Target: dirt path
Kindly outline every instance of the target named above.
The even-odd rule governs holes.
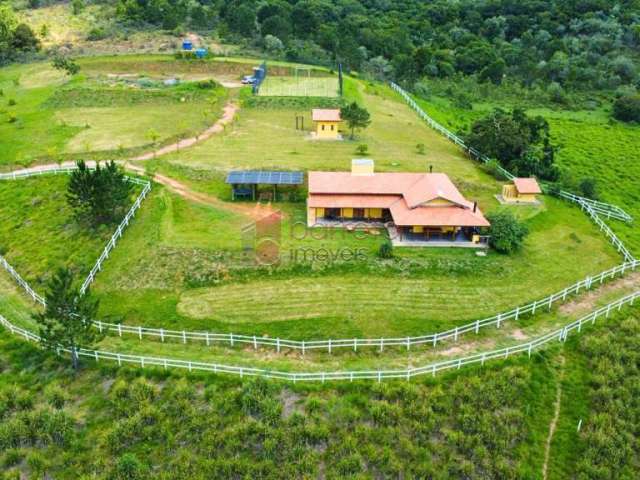
[[[215,134],[223,132],[226,125],[233,121],[239,108],[235,103],[230,102],[225,105],[222,117],[216,121],[213,125],[196,137],[187,138],[173,144],[165,146],[157,150],[149,152],[131,159],[133,161],[142,161],[147,160],[170,153],[177,152],[182,149],[190,147],[198,143],[206,140]]]
[[[211,206],[244,215],[254,219],[262,218],[275,211],[272,207],[270,202],[266,204],[257,203],[254,205],[248,205],[223,201],[216,197],[208,194],[194,191],[190,187],[179,181],[161,174],[154,174],[153,181],[164,186],[174,193],[184,198],[197,203]],[[124,162],[123,165],[125,170],[142,175],[146,172],[142,167]]]
[[[153,181],[166,187],[172,192],[188,200],[201,204],[210,206],[244,215],[252,219],[262,218],[274,212],[271,203],[250,205],[227,202],[221,200],[215,196],[195,191],[185,184],[173,178],[156,173],[153,177]],[[129,163],[129,161],[143,161],[165,154],[175,152],[181,149],[188,148],[209,138],[213,135],[223,132],[226,125],[233,121],[239,108],[235,103],[230,102],[224,107],[222,117],[216,121],[213,125],[196,137],[189,138],[128,160],[119,160],[115,162],[121,164],[126,170],[137,174],[144,175],[146,170],[142,167]],[[32,173],[59,166],[64,167],[73,167],[76,162],[64,162],[60,164],[47,164],[18,170],[14,173]],[[95,166],[95,162],[86,162],[90,166]]]
[[[549,432],[546,440],[545,447],[544,463],[542,469],[542,476],[543,480],[547,480],[548,476],[548,466],[551,450],[552,439],[556,429],[560,414],[562,394],[562,384],[565,361],[565,356],[560,356],[560,372],[559,372],[554,409],[554,415],[549,427]]]
[[[602,296],[620,289],[631,289],[640,287],[640,271],[627,274],[615,280],[606,283],[588,292],[580,294],[579,297],[559,306],[559,314],[570,316],[583,311],[590,311],[595,309],[598,301]]]

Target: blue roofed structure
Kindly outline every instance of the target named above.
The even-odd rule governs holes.
[[[258,185],[272,185],[273,189],[274,201],[277,196],[277,185],[284,185],[292,186],[304,184],[304,173],[300,171],[231,171],[227,176],[226,183],[232,185],[232,199],[251,197],[255,201]]]

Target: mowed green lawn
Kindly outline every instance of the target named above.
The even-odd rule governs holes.
[[[250,221],[243,215],[193,204],[157,187],[98,278],[94,291],[102,301],[102,313],[122,318],[125,323],[165,327],[253,333],[303,338],[315,337],[412,335],[449,327],[496,313],[556,291],[576,281],[621,262],[617,255],[586,217],[579,210],[550,197],[539,210],[520,210],[532,231],[522,252],[510,257],[491,252],[487,257],[477,257],[474,251],[459,249],[396,249],[397,260],[390,263],[379,260],[375,253],[384,236],[337,236],[318,240],[291,238],[287,229],[304,208],[297,204],[283,204],[284,210],[289,216],[283,225],[282,250],[285,255],[301,246],[323,248],[331,252],[362,248],[365,256],[360,261],[316,262],[314,267],[287,264],[279,269],[256,269],[242,262],[242,227]],[[407,267],[404,261],[416,262]]]
[[[315,141],[310,139],[311,110],[246,108],[241,110],[236,119],[223,134],[214,136],[193,148],[148,162],[152,168],[180,175],[175,169],[184,167],[199,172],[214,172],[221,178],[230,170],[238,169],[323,170],[349,170],[352,158],[363,156],[355,151],[359,144],[368,145],[367,156],[374,159],[377,171],[408,171],[425,172],[432,166],[433,170],[447,173],[467,196],[490,202],[501,187],[498,182],[471,162],[452,144],[428,127],[385,86],[372,91],[356,81],[354,95],[361,98],[371,114],[372,123],[367,129],[357,134],[356,140],[349,140],[347,131],[343,141]],[[183,172],[184,177],[195,188],[220,194],[220,190],[209,181],[199,181],[188,177],[196,176]],[[295,129],[295,115],[305,116],[305,131]],[[425,145],[425,154],[419,154],[416,146],[420,143]]]
[[[82,279],[89,272],[107,241],[113,233],[113,226],[94,229],[78,223],[66,201],[66,187],[68,179],[67,175],[35,177],[13,181],[0,181],[0,252],[14,267],[36,290],[42,293],[46,280],[52,276],[56,269],[65,266],[71,268]]]

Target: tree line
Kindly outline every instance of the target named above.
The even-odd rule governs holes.
[[[0,64],[6,63],[21,57],[24,53],[34,52],[39,50],[41,46],[39,40],[30,27],[26,24],[20,22],[9,4],[0,4]]]
[[[640,41],[640,3],[630,0],[612,2],[605,0],[495,0],[487,2],[438,0],[427,2],[416,0],[401,1],[255,0],[151,0],[143,2],[132,0],[118,0],[118,16],[122,21],[138,25],[149,24],[168,29],[184,27],[217,32],[223,39],[235,42],[241,41],[270,50],[272,54],[294,61],[332,65],[339,61],[347,68],[374,76],[412,82],[424,77],[449,77],[459,74],[476,76],[483,81],[499,83],[508,76],[527,85],[556,83],[566,88],[614,89],[622,85],[633,85],[639,80],[635,62]]]

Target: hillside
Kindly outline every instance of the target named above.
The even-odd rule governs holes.
[[[0,480],[33,479],[391,478],[470,479],[636,479],[640,470],[638,427],[640,256],[637,146],[640,140],[637,53],[640,12],[637,2],[576,1],[330,2],[322,0],[90,2],[31,1],[0,4]]]

